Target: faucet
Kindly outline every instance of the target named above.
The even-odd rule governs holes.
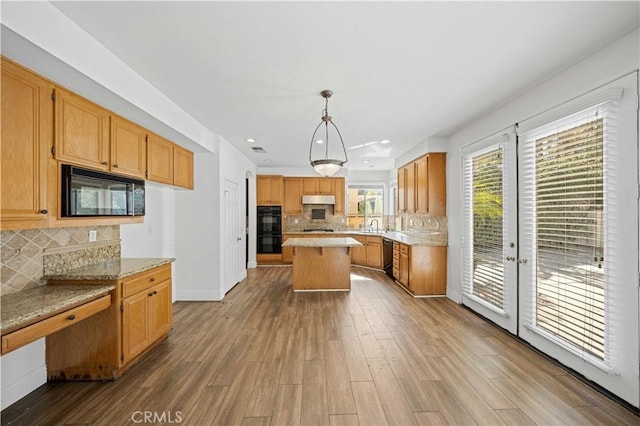
[[[370,226],[374,226],[373,225],[374,220],[376,223],[376,233],[379,233],[379,224],[377,219],[372,219],[370,223]]]

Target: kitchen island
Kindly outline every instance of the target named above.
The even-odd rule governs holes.
[[[293,247],[293,291],[350,291],[350,267],[351,263],[350,248],[360,246],[362,244],[350,237],[341,238],[291,238],[283,243],[283,247]]]

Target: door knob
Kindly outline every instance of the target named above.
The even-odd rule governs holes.
[[[238,236],[237,241],[241,241],[241,237],[239,237]]]
[[[518,261],[519,264],[527,264],[528,260],[525,258],[519,258]]]
[[[515,261],[516,259],[516,257],[514,256],[507,256],[506,259],[508,261]]]

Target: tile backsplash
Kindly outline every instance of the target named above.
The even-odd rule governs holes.
[[[0,231],[0,294],[4,295],[46,283],[41,278],[45,274],[110,259],[120,257],[120,225],[111,226],[56,228],[4,231]],[[97,230],[96,242],[89,242],[89,230]]]

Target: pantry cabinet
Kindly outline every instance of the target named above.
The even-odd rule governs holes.
[[[55,187],[48,186],[47,173],[47,165],[51,155],[52,139],[51,134],[52,124],[52,104],[51,97],[53,86],[45,80],[2,57],[1,66],[1,111],[0,118],[1,133],[0,158],[1,180],[0,188],[1,218],[1,230],[14,229],[39,228],[45,227],[50,209],[47,203],[48,191],[56,191]]]

